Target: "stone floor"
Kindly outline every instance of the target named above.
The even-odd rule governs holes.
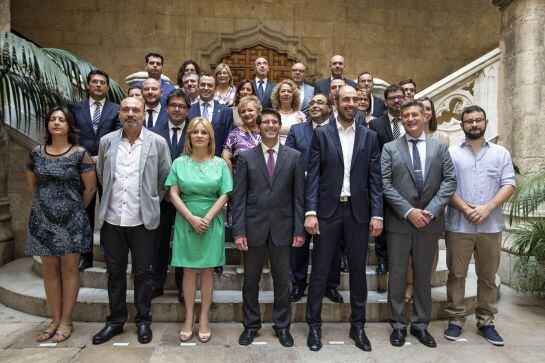
[[[397,362],[541,362],[545,360],[545,300],[519,296],[507,286],[502,286],[496,326],[506,341],[505,347],[494,347],[476,333],[474,316],[468,318],[462,340],[457,342],[446,341],[441,334],[446,324],[445,320],[432,322],[429,330],[438,342],[438,349],[426,348],[410,337],[405,347],[397,348],[390,346],[388,338],[390,330],[386,323],[369,323],[365,328],[373,346],[372,353],[365,353],[356,348],[348,337],[348,323],[329,323],[322,326],[324,346],[320,352],[310,352],[305,345],[307,328],[303,323],[293,324],[291,330],[297,343],[294,348],[282,348],[274,337],[270,323],[266,324],[255,341],[259,343],[248,347],[238,346],[237,340],[242,328],[240,323],[220,323],[212,325],[213,337],[208,344],[198,343],[196,337],[191,341],[197,344],[181,346],[177,336],[181,325],[173,323],[156,323],[152,324],[154,339],[148,346],[137,343],[134,325],[127,325],[123,334],[101,346],[93,346],[90,342],[90,337],[102,327],[101,323],[75,323],[75,332],[69,340],[55,347],[41,347],[33,339],[42,324],[47,324],[44,318],[21,313],[0,304],[0,362],[117,362],[228,362],[289,362],[293,361],[312,362],[360,362],[364,361]],[[113,343],[126,343],[115,347]]]

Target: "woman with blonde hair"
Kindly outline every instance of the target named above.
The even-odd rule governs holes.
[[[292,125],[305,122],[306,118],[304,113],[299,109],[300,105],[300,93],[296,84],[291,79],[285,79],[278,83],[273,90],[271,94],[272,107],[277,110],[281,115],[282,120],[281,121],[282,124],[280,132],[280,142],[284,144],[290,129]]]
[[[233,82],[233,78],[232,73],[228,65],[223,63],[221,63],[216,66],[214,73],[215,80],[217,85],[215,94],[213,99],[220,103],[230,107],[234,104],[236,93],[236,89]]]
[[[183,285],[186,316],[183,327],[180,332],[180,340],[187,341],[191,339],[193,334],[194,310],[197,281],[197,272],[200,271],[201,308],[199,319],[198,340],[206,344],[210,339],[209,312],[212,300],[214,280],[213,267],[225,265],[224,234],[224,223],[221,211],[228,199],[233,185],[230,171],[223,159],[214,156],[215,148],[214,132],[211,123],[203,117],[195,117],[189,123],[186,133],[183,154],[175,160],[165,184],[169,191],[170,198],[177,211],[174,230],[171,266],[184,267]]]

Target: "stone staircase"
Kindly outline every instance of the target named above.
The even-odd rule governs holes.
[[[43,316],[49,315],[47,310],[42,275],[42,265],[39,257],[29,258],[14,261],[0,268],[0,302],[12,308],[28,313]],[[241,290],[244,276],[235,272],[240,254],[232,242],[226,242],[227,263],[223,273],[215,276],[215,287],[211,312],[211,321],[217,322],[242,321],[242,297]],[[98,236],[96,233],[94,246],[95,266],[81,273],[81,287],[77,304],[74,313],[74,320],[103,322],[108,314],[107,278],[105,266],[98,244]],[[375,275],[376,256],[373,243],[369,244],[367,265],[368,299],[366,314],[368,321],[387,321],[387,277]],[[154,321],[180,321],[184,319],[184,306],[177,301],[173,270],[169,271],[165,287],[165,295],[154,299],[152,303],[152,314]],[[445,285],[448,273],[445,260],[444,242],[440,240],[440,255],[438,267],[432,278],[432,319],[445,318],[446,294]],[[340,304],[332,303],[325,297],[322,312],[323,320],[331,322],[348,321],[350,314],[348,274],[342,273],[339,291],[344,298],[344,303]],[[270,322],[272,318],[273,295],[272,290],[272,279],[270,273],[263,273],[260,285],[260,302],[263,321]],[[469,270],[466,286],[466,303],[468,307],[468,313],[472,313],[476,302],[476,276],[473,263]],[[292,304],[293,321],[305,321],[306,297],[299,302]],[[134,316],[131,265],[127,271],[127,300],[130,306],[129,312],[131,320]],[[200,302],[200,297],[197,293],[197,306]],[[501,284],[498,276],[496,283]]]

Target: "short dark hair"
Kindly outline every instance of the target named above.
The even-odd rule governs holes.
[[[162,55],[158,53],[152,52],[145,54],[145,60],[146,64],[148,63],[149,59],[149,57],[156,57],[161,59],[161,63],[164,64],[164,59]]]
[[[418,100],[422,102],[422,103],[425,101],[429,101],[431,106],[431,110],[432,114],[429,122],[429,126],[428,126],[430,131],[436,131],[437,129],[437,119],[434,105],[433,101],[429,98],[425,96],[426,97],[422,97]]]
[[[251,81],[251,80],[244,78],[237,83],[236,88],[235,96],[235,100],[234,104],[237,106],[240,100],[238,95],[242,87],[246,84],[250,84],[250,86],[252,89],[252,95],[257,96],[256,91]]]
[[[463,122],[464,115],[469,113],[478,112],[482,112],[485,119],[486,119],[486,113],[484,109],[477,105],[471,105],[464,108],[461,113],[461,119]]]
[[[327,102],[328,107],[332,107],[331,100],[330,102],[329,96],[322,93],[317,93],[313,95],[311,99],[315,98],[314,97],[319,95],[325,97]]]
[[[68,142],[74,145],[78,144],[79,135],[79,131],[76,126],[75,119],[73,113],[67,108],[63,106],[56,106],[51,108],[47,114],[45,119],[46,121],[45,133],[46,131],[45,140],[45,145],[51,145],[52,141],[52,136],[48,128],[48,124],[51,117],[54,112],[61,111],[65,116],[65,118],[69,126],[69,129],[67,137],[68,138]]]
[[[127,93],[131,93],[129,92],[133,89],[138,89],[142,90],[142,86],[137,84],[134,84],[128,87],[130,88],[127,89]]]
[[[405,93],[403,89],[400,85],[396,84],[393,84],[389,86],[384,90],[384,99],[387,99],[389,94],[395,92],[400,91],[404,94]]]
[[[262,110],[260,114],[260,117],[257,118],[256,123],[258,125],[260,125],[262,122],[262,116],[269,114],[270,115],[271,114],[276,116],[280,124],[282,123],[280,112],[275,109],[271,108],[266,108]]]
[[[416,85],[417,86],[415,81],[412,78],[408,78],[410,79],[403,80],[399,82],[399,84],[400,86],[411,83],[411,85],[412,83],[415,87],[416,90]]]
[[[87,76],[87,84],[89,84],[92,76],[95,75],[100,75],[106,78],[107,84],[109,87],[109,76],[105,71],[98,69],[94,69],[90,71]]]
[[[423,103],[419,100],[415,99],[413,99],[403,103],[401,106],[401,112],[406,109],[410,107],[417,106],[419,107],[422,115],[424,115],[424,107]]]
[[[183,98],[186,105],[186,106],[190,107],[191,106],[191,102],[189,97],[190,96],[185,93],[183,89],[176,89],[171,92],[168,95],[166,99],[166,103],[167,107],[169,105],[172,98]]]
[[[215,85],[217,85],[217,81],[216,80],[215,75],[209,72],[205,72],[205,73],[200,74],[198,79],[198,83],[200,83],[200,79],[203,77],[210,77],[214,79]]]
[[[365,71],[363,72],[362,72],[359,74],[357,78],[357,79],[359,83],[359,78],[364,75],[367,74],[369,74],[374,82],[374,78],[370,72],[366,71]]]

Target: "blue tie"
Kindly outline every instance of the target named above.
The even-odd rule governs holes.
[[[209,117],[208,108],[209,104],[208,103],[204,103],[203,106],[203,112],[202,117],[203,117],[210,121]]]
[[[173,160],[174,160],[176,156],[176,152],[178,143],[178,138],[177,134],[180,129],[180,127],[172,127],[173,135],[172,134],[171,145],[171,155],[173,156]]]
[[[263,102],[264,91],[263,84],[263,80],[259,80],[258,83],[258,91],[257,89],[258,95],[260,102]]]
[[[415,177],[416,185],[418,190],[419,196],[421,195],[424,185],[423,173],[421,163],[419,152],[417,147],[417,143],[423,140],[415,139],[410,139],[412,140],[408,140],[413,144],[413,168]]]
[[[95,102],[94,104],[96,108],[93,114],[92,123],[93,129],[96,135],[99,125],[99,124],[101,113],[101,103],[99,102]]]
[[[148,109],[147,111],[148,115],[147,126],[145,126],[149,129],[153,128],[153,111],[152,109]]]

